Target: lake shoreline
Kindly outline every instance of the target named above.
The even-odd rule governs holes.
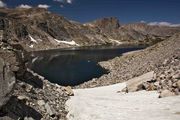
[[[99,78],[95,78],[91,81],[86,82],[78,86],[75,86],[75,88],[88,88],[100,86],[104,86],[117,83],[122,82],[142,74],[149,71],[154,71],[158,70],[158,66],[162,65],[162,64],[164,61],[172,56],[177,54],[176,51],[179,51],[180,43],[179,44],[180,39],[179,41],[180,38],[178,34],[177,34],[165,41],[163,41],[147,48],[138,52],[132,53],[134,54],[129,54],[106,61],[100,62],[99,63],[103,68],[109,71],[109,74],[106,74],[102,76]]]
[[[76,49],[65,49],[67,50],[62,49],[58,49],[54,50],[44,51],[33,53],[32,52],[33,55],[32,60],[28,60],[30,61],[28,67],[37,73],[43,76],[51,82],[56,83],[60,85],[71,86],[75,86],[94,78],[96,78],[108,73],[108,71],[107,71],[99,65],[98,66],[98,62],[102,61],[106,61],[115,57],[120,56],[127,52],[144,49],[145,46],[138,46],[130,45],[132,46],[127,45],[124,45],[120,46],[115,46],[117,47],[111,46],[99,46],[95,48],[89,47],[81,48],[74,50]]]

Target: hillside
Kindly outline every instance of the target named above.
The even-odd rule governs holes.
[[[132,54],[128,54],[121,57],[117,57],[111,60],[98,63],[101,65],[101,66],[109,71],[109,73],[104,75],[99,78],[95,78],[92,80],[82,84],[76,87],[79,88],[93,87],[109,85],[125,81],[134,77],[136,77],[150,71],[155,71],[158,73],[161,66],[165,66],[162,64],[169,59],[175,59],[172,57],[174,57],[178,60],[179,60],[180,50],[179,51],[180,45],[180,34],[176,34],[166,40],[156,44],[143,50]],[[178,67],[180,62],[176,62],[178,63],[176,66]],[[169,64],[165,64],[169,67],[170,66],[170,62]],[[178,69],[175,69],[175,72],[178,72]],[[165,78],[168,80],[170,79]]]

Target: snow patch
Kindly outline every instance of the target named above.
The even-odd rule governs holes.
[[[94,24],[88,23],[86,23],[82,25],[87,26],[94,27]]]
[[[123,44],[123,43],[117,40],[113,39],[108,38],[110,39],[108,40],[112,40],[111,41],[116,43],[119,44]]]
[[[180,115],[179,115],[175,113],[179,113],[180,109],[180,96],[176,96],[164,98],[158,98],[159,94],[155,91],[143,91],[127,93],[117,93],[117,91],[119,91],[126,87],[126,82],[122,83],[121,83],[113,85],[101,87],[85,89],[75,89],[73,90],[75,95],[70,98],[66,103],[67,108],[66,108],[69,112],[67,116],[68,120],[136,120],[145,120],[143,119],[150,120],[176,120],[180,119]]]
[[[32,44],[28,47],[33,48],[35,46]]]
[[[60,40],[54,39],[56,42],[61,43],[72,45],[80,46],[78,45],[80,44],[78,44],[74,41],[69,41],[71,42],[66,41],[62,41]]]
[[[38,43],[37,40],[35,40],[30,34],[29,36],[32,42]]]
[[[37,59],[38,61],[38,57],[36,57],[32,59],[32,63],[34,63]]]
[[[42,41],[42,39],[37,39],[38,41]]]
[[[155,25],[162,26],[175,27],[180,27],[180,24],[174,24],[167,22],[151,22],[147,24],[151,26],[157,26]]]

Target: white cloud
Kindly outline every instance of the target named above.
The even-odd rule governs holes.
[[[65,3],[72,4],[73,0],[52,0],[56,2]]]
[[[174,24],[167,22],[151,22],[149,23],[148,24],[148,25],[155,26],[155,25],[162,26],[176,27],[180,27],[180,24]]]
[[[6,7],[6,4],[2,1],[0,0],[0,7]]]
[[[49,5],[43,4],[39,4],[38,7],[41,8],[45,8],[46,9],[50,7]]]
[[[65,2],[65,0],[54,0],[52,1],[61,2]]]
[[[32,6],[24,4],[19,5],[17,8],[26,8],[27,9],[32,8]]]
[[[72,4],[72,0],[65,0],[68,2],[66,3]]]
[[[146,23],[146,21],[142,20],[141,19],[140,23]]]

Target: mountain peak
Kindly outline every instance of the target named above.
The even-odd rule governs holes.
[[[116,29],[120,27],[120,24],[118,18],[114,17],[108,17],[100,19],[94,21],[94,22],[91,23],[95,25],[93,26],[96,26],[103,29]]]

